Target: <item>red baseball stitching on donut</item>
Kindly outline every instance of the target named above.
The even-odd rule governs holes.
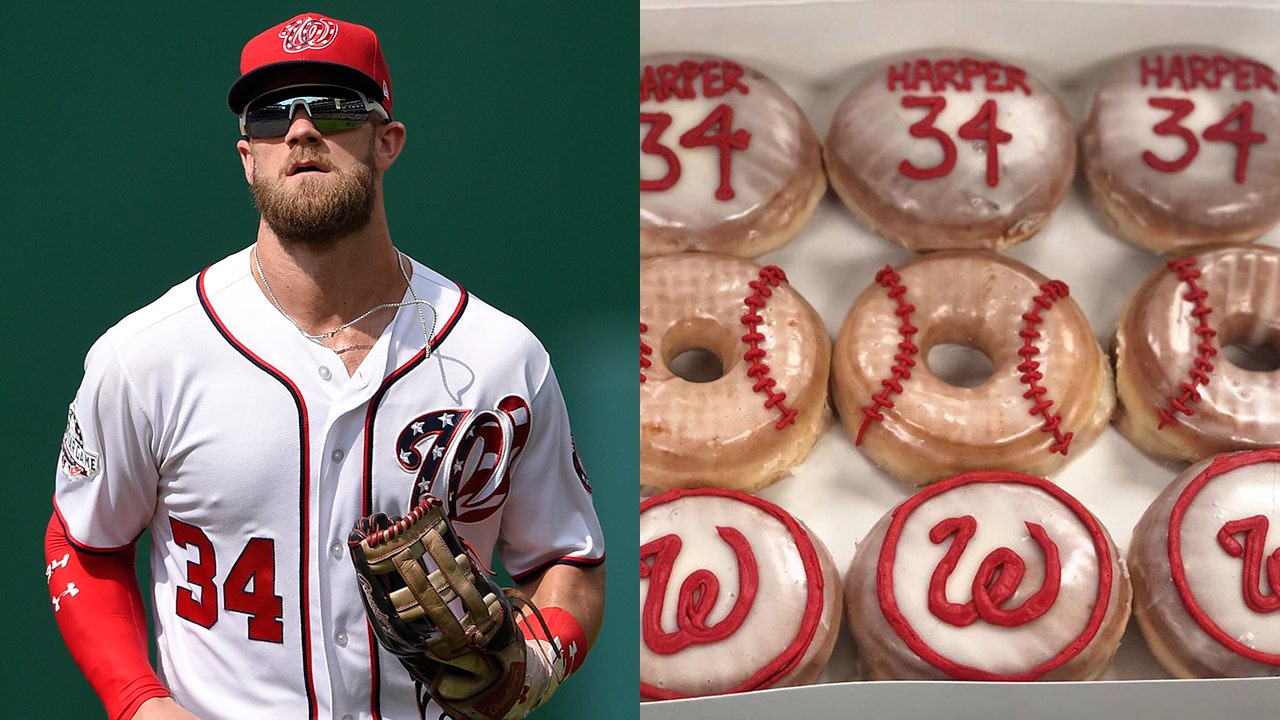
[[[1207,386],[1210,381],[1209,373],[1215,369],[1211,359],[1219,353],[1211,341],[1218,333],[1209,326],[1208,317],[1212,310],[1206,302],[1208,292],[1195,282],[1202,275],[1193,256],[1168,262],[1167,268],[1191,288],[1184,298],[1195,306],[1189,313],[1197,322],[1194,332],[1200,339],[1197,355],[1189,372],[1190,381],[1181,385],[1182,393],[1169,399],[1170,408],[1157,408],[1159,418],[1158,429],[1178,424],[1179,420],[1175,413],[1191,416],[1194,411],[1188,403],[1198,403],[1202,398],[1196,386]]]
[[[766,338],[757,328],[763,320],[759,313],[772,295],[772,289],[788,281],[782,269],[773,265],[766,265],[759,270],[759,278],[748,283],[753,292],[743,300],[748,309],[740,321],[749,328],[741,339],[749,348],[742,358],[750,363],[746,374],[755,380],[752,391],[766,393],[765,409],[777,408],[782,418],[775,424],[775,428],[780,430],[795,422],[798,410],[785,406],[786,393],[773,391],[777,381],[768,377],[771,368],[763,362],[767,353],[759,344]]]
[[[1192,590],[1182,556],[1182,545],[1183,521],[1188,510],[1204,487],[1218,477],[1245,466],[1261,463],[1280,463],[1280,449],[1263,450],[1227,453],[1215,457],[1180,493],[1169,515],[1167,547],[1171,579],[1185,610],[1208,635],[1223,646],[1239,655],[1263,664],[1280,666],[1280,654],[1270,653],[1248,646],[1240,639],[1225,631],[1198,602]]]
[[[743,492],[716,488],[673,489],[642,501],[640,505],[641,514],[654,507],[686,497],[710,496],[727,498],[748,504],[772,516],[784,526],[790,535],[799,554],[807,583],[806,599],[800,626],[795,637],[781,653],[764,664],[748,679],[724,692],[733,693],[769,688],[795,669],[804,657],[815,638],[823,612],[825,579],[821,562],[814,541],[799,521],[778,505]],[[645,700],[664,700],[685,698],[690,696],[674,690],[652,686],[641,680],[640,695]]]
[[[890,392],[900,394],[903,390],[901,382],[911,378],[911,370],[916,364],[915,356],[920,351],[911,338],[919,330],[910,323],[910,314],[915,311],[915,306],[905,302],[903,298],[907,290],[906,286],[901,284],[901,278],[889,264],[875,275],[875,282],[888,289],[888,296],[898,304],[894,314],[899,316],[901,323],[898,331],[904,339],[897,345],[901,352],[894,356],[895,362],[889,377],[881,380],[882,391],[872,397],[872,404],[861,408],[865,416],[855,440],[855,445],[860,445],[871,422],[884,420],[880,408],[894,408],[894,403],[890,398]]]
[[[1024,361],[1016,367],[1022,373],[1020,381],[1030,388],[1022,396],[1032,401],[1031,416],[1040,415],[1045,421],[1040,431],[1053,434],[1054,441],[1049,448],[1050,453],[1057,452],[1066,456],[1074,433],[1060,431],[1061,415],[1048,412],[1054,401],[1044,397],[1048,389],[1038,383],[1045,376],[1039,371],[1040,363],[1033,358],[1041,352],[1034,342],[1042,336],[1036,328],[1042,322],[1041,311],[1050,309],[1055,301],[1069,297],[1069,288],[1063,281],[1054,280],[1040,286],[1042,293],[1033,298],[1034,308],[1021,316],[1026,325],[1019,333],[1025,344],[1017,351]]]
[[[652,347],[647,344],[641,338],[640,345],[640,365],[641,369],[640,378],[640,382],[643,383],[647,380],[643,370],[649,368],[652,364],[651,358],[647,357],[653,353]],[[640,332],[643,333],[648,331],[647,324],[640,322]]]

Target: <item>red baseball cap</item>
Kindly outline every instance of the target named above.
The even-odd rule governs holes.
[[[338,85],[360,91],[391,113],[390,77],[385,58],[375,33],[365,26],[336,20],[316,13],[303,13],[265,31],[251,39],[243,48],[240,65],[242,76],[229,88],[228,103],[233,112],[240,114],[252,100],[276,88],[297,84],[317,84]]]

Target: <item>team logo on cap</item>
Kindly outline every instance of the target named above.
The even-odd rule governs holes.
[[[309,50],[320,50],[330,45],[335,39],[339,29],[337,23],[327,18],[307,16],[286,25],[279,35],[283,40],[283,49],[289,53],[297,53]]]

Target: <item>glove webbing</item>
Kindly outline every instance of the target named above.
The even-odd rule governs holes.
[[[457,648],[460,654],[468,647],[481,647],[496,628],[501,617],[497,598],[490,594],[482,597],[469,577],[475,570],[465,552],[454,556],[441,534],[447,531],[444,520],[437,516],[428,529],[416,538],[402,536],[388,540],[370,553],[369,565],[377,574],[398,573],[406,582],[406,586],[389,592],[389,596],[402,620],[412,622],[426,615],[436,624],[449,648]],[[459,619],[446,606],[456,599],[460,599],[466,611]],[[437,568],[428,575],[419,561],[425,553],[432,559]]]

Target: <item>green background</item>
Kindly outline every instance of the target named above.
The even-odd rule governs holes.
[[[635,489],[638,483],[635,335],[634,165],[632,76],[639,14],[629,3],[312,3],[308,6],[266,1],[242,6],[234,3],[32,4],[0,10],[0,54],[5,100],[3,223],[3,338],[4,508],[0,616],[4,621],[3,716],[99,718],[105,713],[57,635],[44,578],[43,533],[52,507],[53,473],[66,415],[90,344],[108,326],[212,262],[253,242],[257,217],[236,154],[237,126],[225,103],[226,88],[238,75],[239,49],[250,36],[305,10],[374,27],[390,64],[397,118],[408,125],[408,146],[387,177],[387,204],[393,239],[399,247],[525,323],[545,342],[555,364],[608,541],[609,598],[604,631],[585,667],[536,716],[540,718],[636,717],[638,690]]]

